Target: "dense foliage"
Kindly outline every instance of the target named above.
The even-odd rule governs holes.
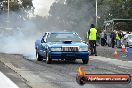
[[[132,7],[132,0],[101,0],[101,2],[99,6],[99,12],[97,13],[101,14],[101,16],[100,14],[101,18],[97,20],[99,20],[98,25],[99,23],[99,27],[101,27],[103,22],[107,20],[116,19],[132,19],[132,9],[131,11]],[[127,30],[131,31],[132,23],[119,23],[118,28],[118,29]]]
[[[28,9],[32,7],[33,7],[32,0],[9,0],[10,11],[20,11],[20,9],[24,9],[22,8],[27,9]],[[8,0],[0,0],[0,1],[2,5],[0,5],[1,8],[4,8],[0,10],[6,10],[8,6]]]

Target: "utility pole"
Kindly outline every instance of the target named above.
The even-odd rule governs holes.
[[[8,18],[9,20],[9,16],[10,6],[10,0],[8,0]]]
[[[97,22],[98,16],[97,10],[98,11],[97,9],[98,7],[97,6],[97,2],[98,4],[97,0],[96,1],[96,28],[98,26]]]
[[[10,5],[10,0],[8,0],[7,3],[7,26],[6,30],[9,30],[9,17]]]

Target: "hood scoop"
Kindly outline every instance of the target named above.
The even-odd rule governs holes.
[[[71,40],[66,40],[64,41],[63,42],[63,43],[67,43],[68,44],[72,42]]]

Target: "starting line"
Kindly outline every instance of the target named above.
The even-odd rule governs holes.
[[[0,88],[20,88],[18,86],[7,77],[1,72],[0,73]]]

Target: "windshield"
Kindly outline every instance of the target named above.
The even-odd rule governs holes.
[[[52,33],[50,34],[49,34],[47,38],[47,42],[60,42],[68,40],[71,40],[73,42],[81,42],[81,41],[80,37],[76,34],[72,33]]]

